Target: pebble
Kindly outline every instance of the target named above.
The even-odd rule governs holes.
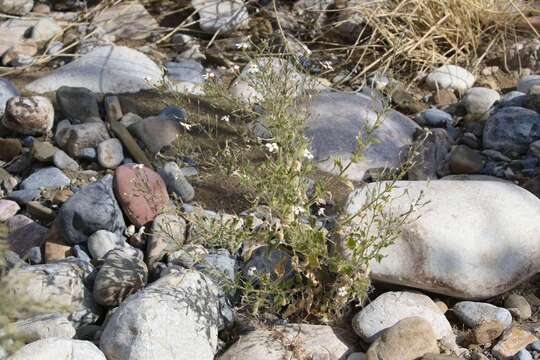
[[[524,320],[529,319],[532,315],[532,310],[530,305],[524,297],[520,295],[516,294],[511,294],[505,299],[504,304],[505,308],[510,309],[517,309],[519,316],[520,320]]]
[[[485,345],[490,344],[502,334],[504,330],[504,328],[501,322],[497,320],[491,320],[480,323],[471,330],[470,335],[470,341],[475,344],[481,345]]]
[[[124,159],[124,154],[122,144],[119,140],[115,138],[111,138],[100,143],[97,147],[97,156],[98,162],[103,168],[110,169],[114,169],[120,165]]]
[[[175,162],[167,162],[164,166],[159,172],[165,182],[166,185],[169,192],[174,193],[180,197],[185,202],[190,202],[195,197],[195,192],[193,188],[186,178],[181,170]]]
[[[93,92],[86,88],[82,87],[61,86],[56,92],[56,100],[61,113],[65,119],[69,119],[74,123],[84,123],[94,121],[101,118],[99,108],[97,97]]]
[[[24,190],[44,189],[55,189],[70,185],[71,181],[59,168],[55,167],[48,167],[39,170],[35,172],[21,182],[20,188]]]
[[[22,152],[22,147],[21,142],[17,139],[7,138],[9,139],[0,138],[0,160],[3,161],[8,162],[12,160]]]
[[[92,161],[97,159],[97,152],[95,148],[89,147],[91,148],[84,148],[79,151],[79,157],[80,159]]]
[[[236,0],[191,0],[191,4],[197,12],[199,16],[199,26],[202,31],[213,33],[219,30],[222,33],[230,32],[248,21],[249,15],[243,2]]]
[[[34,141],[32,147],[32,155],[35,160],[42,162],[52,162],[54,154],[58,149],[51,144],[52,143],[46,142]]]
[[[500,94],[496,91],[488,88],[478,87],[474,87],[466,91],[461,103],[465,108],[470,119],[474,119],[475,120],[484,118],[492,107],[500,98]]]
[[[14,201],[4,199],[0,199],[0,222],[2,222],[6,221],[17,213],[20,209],[19,205]]]
[[[454,65],[444,65],[429,74],[425,80],[428,87],[434,90],[441,89],[449,89],[456,90],[461,93],[463,93],[474,85],[475,79],[474,75],[462,67]]]
[[[453,148],[449,155],[448,163],[450,171],[454,174],[478,174],[482,169],[484,165],[485,161],[484,157],[479,151],[471,149],[464,145],[458,145],[453,147]]]
[[[52,103],[45,97],[40,96],[24,97],[15,96],[11,98],[7,101],[4,116],[2,120],[3,125],[12,130],[22,134],[29,134],[46,133],[51,130],[54,122],[54,109]]]
[[[453,120],[452,115],[444,111],[435,108],[431,108],[424,111],[418,115],[417,120],[418,123],[423,126],[434,127],[443,127],[445,128],[452,125]]]
[[[497,307],[491,304],[478,302],[466,301],[462,301],[454,305],[453,310],[454,314],[464,323],[471,328],[473,328],[484,322],[494,320],[500,321],[505,329],[511,325],[512,321],[512,317],[509,311],[503,308]]]
[[[53,159],[54,165],[60,169],[64,170],[68,170],[75,171],[79,170],[79,165],[77,161],[72,158],[62,150],[57,150],[54,155]]]

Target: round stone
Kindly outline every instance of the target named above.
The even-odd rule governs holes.
[[[3,120],[3,125],[12,130],[22,134],[29,134],[46,133],[51,130],[54,122],[54,109],[50,101],[45,97],[40,96],[24,97],[17,96],[12,98],[7,101],[5,112]]]
[[[459,66],[453,65],[444,65],[431,73],[427,76],[426,81],[427,86],[434,90],[445,89],[450,89],[460,91],[458,92],[463,93],[468,89],[472,87],[475,81],[474,75],[467,70]]]
[[[109,169],[113,169],[117,167],[123,162],[124,156],[122,144],[119,140],[115,138],[111,138],[100,143],[97,148],[97,153],[98,163],[103,167]]]

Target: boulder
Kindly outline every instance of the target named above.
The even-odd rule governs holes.
[[[216,352],[218,339],[218,305],[217,290],[213,282],[197,271],[188,270],[180,272],[173,271],[123,302],[111,317],[101,335],[100,346],[108,360],[145,360],[151,358],[163,360],[190,359],[213,360]]]
[[[67,243],[72,245],[81,243],[87,241],[89,236],[100,230],[106,230],[121,235],[126,227],[122,213],[114,195],[112,184],[113,180],[111,175],[107,175],[101,179],[87,185],[68,199],[59,210],[57,217],[60,235]]]
[[[239,340],[230,347],[218,360],[271,360],[292,359],[300,353],[307,359],[323,359],[334,360],[347,359],[348,354],[354,353],[356,342],[351,333],[343,329],[320,325],[296,324],[275,326],[270,330],[255,330],[240,336]],[[299,352],[295,352],[296,348]]]
[[[9,360],[89,360],[106,360],[104,354],[90,341],[66,339],[64,338],[49,338],[33,342],[19,349],[16,353],[9,357]]]
[[[430,182],[398,181],[388,195],[391,199],[384,205],[383,214],[394,216],[409,211],[412,201],[422,196],[421,202],[430,202],[416,209],[410,220],[400,226],[401,233],[391,245],[382,250],[383,260],[371,262],[371,277],[379,281],[413,287],[464,299],[484,299],[499,295],[511,289],[540,270],[540,264],[537,260],[540,255],[540,243],[536,235],[540,233],[540,200],[526,190],[509,182],[472,180],[441,180]],[[355,214],[366,202],[380,184],[373,183],[350,194],[346,207],[346,214]],[[361,221],[357,219],[353,225],[363,227]]]
[[[423,318],[430,326],[433,330],[436,339],[440,339],[453,336],[452,328],[448,321],[435,303],[427,296],[419,293],[407,292],[388,292],[381,295],[362,309],[353,319],[353,327],[356,333],[363,339],[368,342],[372,342],[386,330],[401,320],[414,316]]]
[[[63,86],[84,87],[96,93],[110,93],[114,94],[125,93],[132,93],[157,86],[162,79],[161,69],[150,58],[138,51],[125,47],[111,45],[97,46],[91,51],[70,63],[56,70],[52,73],[30,83],[25,87],[29,92],[42,93],[54,91]]]
[[[20,336],[26,342],[32,342],[47,338],[52,338],[56,337],[69,339],[75,337],[76,331],[73,325],[64,314],[45,314],[43,315],[38,315],[28,319],[18,321],[13,324],[16,336]]]

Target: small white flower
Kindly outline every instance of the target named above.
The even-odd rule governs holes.
[[[247,276],[251,277],[255,276],[256,271],[256,267],[254,266],[250,267],[247,271]]]
[[[215,77],[215,74],[212,72],[208,72],[202,75],[203,79],[207,80]]]
[[[347,295],[347,291],[346,287],[341,287],[337,289],[337,295],[340,297],[345,297]]]
[[[223,115],[225,116],[222,116],[220,120],[228,123],[229,121],[230,123],[230,117],[227,115]]]
[[[312,153],[307,149],[305,149],[304,152],[304,157],[309,160],[312,160],[314,157]]]
[[[273,153],[278,151],[279,149],[278,145],[275,143],[266,143],[265,146],[268,152]]]
[[[325,69],[330,71],[334,71],[334,69],[331,62],[329,61],[322,61],[321,63],[320,61],[321,66]]]
[[[229,70],[230,72],[235,73],[239,71],[240,70],[240,66],[236,64],[232,66]]]
[[[293,209],[293,213],[296,215],[298,215],[305,212],[305,209],[302,207],[298,206],[294,206]]]
[[[182,125],[188,132],[191,129],[192,125],[182,122],[180,122],[181,127]]]
[[[323,207],[319,208],[318,213],[317,211],[318,216],[325,216],[325,209],[326,208]]]
[[[134,167],[136,169],[142,169],[144,166],[144,164],[135,164]]]
[[[245,42],[241,43],[239,43],[235,44],[235,48],[240,49],[245,49],[249,48],[249,44]]]

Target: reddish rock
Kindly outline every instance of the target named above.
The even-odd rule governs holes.
[[[54,109],[50,100],[45,97],[39,96],[34,96],[30,97],[12,97],[7,101],[3,121],[4,126],[14,131],[24,134],[46,133],[50,131],[54,122]]]
[[[164,212],[169,203],[169,198],[165,183],[158,173],[143,165],[139,164],[128,164],[118,167],[115,172],[114,185],[115,193],[124,213],[133,224],[139,227],[153,221],[156,216]]]
[[[22,145],[18,139],[6,139],[0,138],[0,160],[8,162],[14,158],[21,153],[22,149]]]
[[[45,240],[48,230],[47,228],[35,222],[29,218],[23,215],[15,215],[7,221],[9,230],[8,241],[11,249],[22,257],[25,256],[32,247],[41,246]]]

